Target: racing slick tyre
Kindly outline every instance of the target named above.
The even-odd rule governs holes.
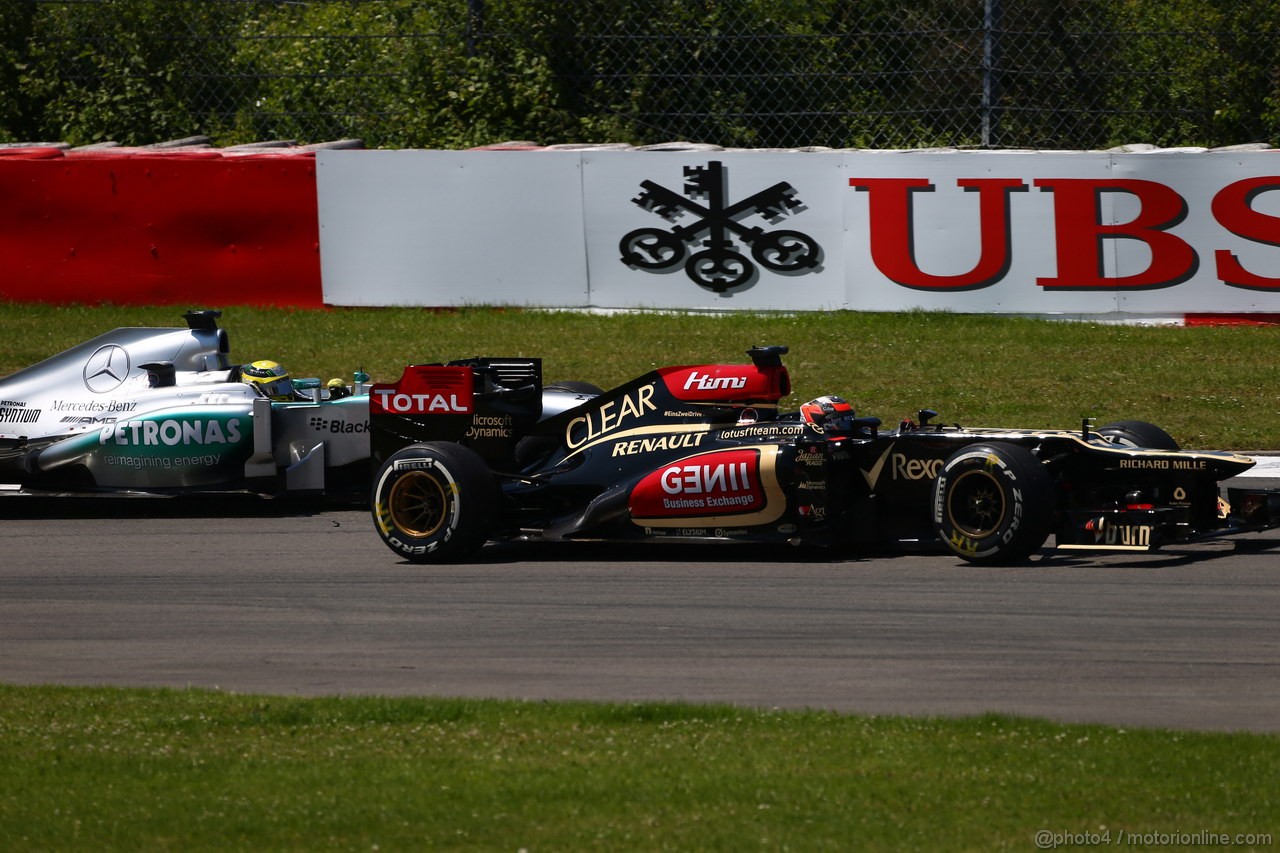
[[[415,444],[400,450],[387,459],[376,476],[372,499],[372,511],[376,527],[383,541],[392,551],[415,563],[445,563],[466,561],[484,545],[500,495],[496,481],[483,459],[471,449],[453,443],[432,443]]]
[[[946,460],[935,482],[933,500],[933,522],[936,533],[950,551],[968,562],[990,564],[1010,564],[1023,561],[1043,545],[1052,529],[1054,520],[1053,485],[1051,476],[1042,463],[1028,449],[1012,444],[992,442],[965,446]]]
[[[544,387],[544,391],[561,391],[586,396],[586,395],[597,396],[603,393],[603,389],[591,383],[574,380],[563,380],[554,382]]]
[[[1161,428],[1148,422],[1136,420],[1126,420],[1107,424],[1097,429],[1096,433],[1117,445],[1162,450],[1180,450],[1177,441]]]

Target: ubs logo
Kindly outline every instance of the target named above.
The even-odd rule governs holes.
[[[113,391],[125,381],[130,371],[130,361],[127,351],[118,345],[103,345],[91,355],[86,364],[83,371],[84,384],[89,391],[99,394]]]
[[[749,246],[752,259],[767,269],[785,275],[796,275],[820,268],[822,248],[809,236],[794,230],[772,230],[743,224],[749,217],[758,216],[773,225],[806,209],[791,184],[782,181],[732,204],[728,202],[727,170],[720,161],[710,161],[706,167],[684,167],[684,196],[649,180],[641,181],[642,191],[632,203],[673,223],[690,214],[693,221],[670,228],[640,228],[627,233],[620,242],[621,261],[628,266],[654,272],[670,272],[683,264],[687,276],[696,284],[720,294],[753,285],[760,275],[757,266],[741,252],[739,245]],[[696,243],[703,248],[689,255],[689,249]]]

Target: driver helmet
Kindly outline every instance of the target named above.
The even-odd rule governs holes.
[[[817,432],[826,433],[830,432],[848,434],[853,433],[853,421],[856,416],[853,406],[839,396],[823,396],[804,403],[801,407],[802,420]]]
[[[326,387],[329,393],[331,399],[339,399],[347,397],[351,395],[351,391],[343,379],[339,378],[332,378],[327,383]]]
[[[293,386],[288,372],[277,362],[270,360],[259,360],[241,367],[242,380],[258,390],[269,399],[277,401],[288,401],[294,399]]]

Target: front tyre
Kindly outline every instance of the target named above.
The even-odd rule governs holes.
[[[1175,451],[1180,449],[1176,440],[1161,428],[1148,422],[1136,420],[1126,420],[1107,424],[1097,429],[1097,433],[1111,443],[1120,446]]]
[[[496,481],[482,458],[470,449],[452,443],[422,443],[403,448],[387,459],[376,476],[372,499],[372,512],[376,528],[384,543],[395,553],[415,563],[441,563],[462,562],[475,554],[485,543],[499,496]]]
[[[953,454],[944,464],[934,486],[933,501],[933,520],[935,532],[948,549],[961,558],[974,563],[1009,564],[1023,561],[1043,545],[1052,529],[1054,514],[1052,479],[1043,464],[1028,449],[1012,444],[992,442],[967,446]]]

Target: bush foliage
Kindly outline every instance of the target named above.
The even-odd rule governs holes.
[[[110,140],[134,145],[205,133],[221,144],[280,138],[312,142],[358,135],[371,147],[454,148],[511,140],[644,143],[683,139],[746,147],[822,145],[869,147],[953,145],[1101,147],[1133,141],[1169,145],[1221,145],[1280,140],[1280,72],[1273,47],[1280,28],[1280,0],[985,0],[1000,50],[984,54],[984,0],[564,0],[96,0],[5,0],[0,12],[0,140],[63,140],[79,145]]]

